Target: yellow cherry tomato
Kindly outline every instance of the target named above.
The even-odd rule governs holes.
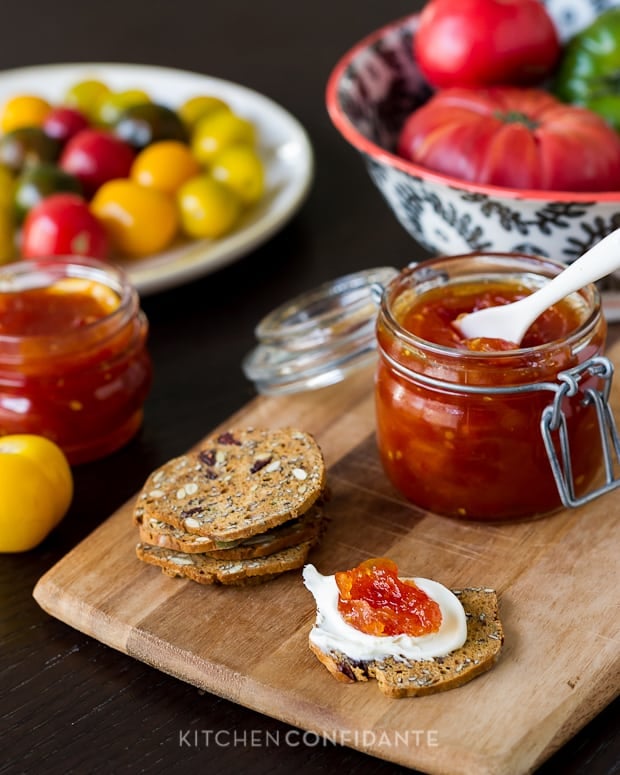
[[[193,132],[191,145],[193,154],[202,164],[209,165],[221,150],[232,145],[239,144],[255,145],[256,139],[256,132],[253,124],[232,112],[218,111],[204,117],[198,121]]]
[[[151,98],[144,90],[138,89],[130,89],[116,92],[109,92],[99,100],[96,108],[94,117],[96,122],[102,126],[113,127],[118,121],[120,116],[126,109],[135,105],[149,103],[151,102]]]
[[[21,127],[41,126],[51,109],[51,105],[47,100],[35,95],[24,94],[12,97],[4,104],[0,116],[0,128],[5,134]]]
[[[129,176],[136,182],[144,186],[156,189],[173,195],[182,184],[191,178],[199,174],[201,168],[186,144],[175,140],[161,140],[146,147],[135,157]]]
[[[247,207],[255,203],[262,197],[264,191],[264,171],[262,161],[254,149],[246,145],[234,145],[222,150],[214,159],[210,170],[213,177],[233,190]]]
[[[0,437],[0,552],[20,552],[27,551],[37,546],[64,517],[70,505],[73,495],[73,480],[70,467],[62,450],[52,441],[39,435],[22,434]]]
[[[9,169],[2,165],[0,165],[0,208],[12,208],[13,206],[15,186],[15,180]]]
[[[16,256],[15,243],[15,228],[12,213],[8,206],[0,205],[0,265],[13,261]]]
[[[95,121],[99,103],[106,95],[110,93],[110,88],[104,83],[95,79],[86,79],[72,85],[64,95],[63,103],[80,111],[90,119]]]
[[[231,231],[238,221],[241,211],[241,202],[238,196],[230,189],[206,174],[195,177],[184,184],[179,190],[177,196],[182,228],[185,234],[194,238],[218,238]]]
[[[218,110],[231,111],[230,106],[223,100],[217,97],[208,95],[199,95],[189,99],[181,105],[177,112],[189,130],[193,130],[199,119],[204,118],[205,116]]]
[[[91,210],[104,225],[117,249],[126,256],[138,257],[160,252],[170,245],[178,229],[179,219],[174,198],[158,190],[142,186],[130,179],[115,179],[103,184],[96,193],[91,203]]]

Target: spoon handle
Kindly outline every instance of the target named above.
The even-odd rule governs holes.
[[[528,306],[524,303],[531,299],[533,308],[542,311],[572,293],[620,268],[620,229],[616,229],[605,237],[534,294],[523,299],[522,307]]]

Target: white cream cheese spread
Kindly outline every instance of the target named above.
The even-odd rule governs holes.
[[[324,576],[310,563],[303,568],[303,583],[313,595],[317,606],[317,618],[310,634],[310,641],[326,654],[338,650],[353,660],[361,661],[380,660],[390,657],[415,661],[444,656],[464,645],[467,635],[466,616],[462,605],[456,596],[442,584],[432,580],[421,578],[412,579],[423,591],[439,605],[442,616],[442,624],[437,632],[421,636],[400,635],[392,636],[377,636],[363,633],[347,623],[338,611],[339,592],[334,575]]]

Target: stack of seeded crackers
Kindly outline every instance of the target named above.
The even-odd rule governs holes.
[[[319,541],[325,525],[326,469],[320,448],[310,434],[293,428],[270,430],[250,428],[211,435],[202,443],[200,449],[169,461],[150,475],[138,497],[133,517],[141,538],[135,550],[141,561],[160,567],[166,575],[186,577],[200,583],[238,585],[259,583],[304,565],[310,549]]]

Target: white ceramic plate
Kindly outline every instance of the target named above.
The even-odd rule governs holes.
[[[119,261],[140,293],[144,295],[175,286],[214,271],[238,259],[267,240],[289,220],[302,204],[309,190],[313,174],[313,153],[307,134],[299,122],[289,113],[270,99],[241,85],[191,72],[150,66],[102,63],[75,63],[16,69],[0,73],[0,104],[18,93],[33,93],[44,97],[53,103],[58,103],[68,88],[77,81],[93,78],[103,81],[114,90],[143,88],[154,101],[175,108],[194,95],[209,94],[223,98],[234,111],[256,124],[259,140],[259,150],[266,166],[266,194],[256,207],[246,213],[235,231],[221,239],[186,242],[159,254],[138,259]]]

